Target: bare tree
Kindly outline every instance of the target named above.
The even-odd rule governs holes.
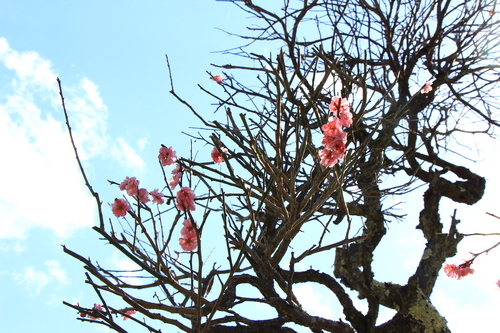
[[[449,332],[445,318],[434,308],[429,298],[445,259],[454,255],[463,236],[457,230],[458,219],[453,215],[450,228],[444,231],[438,208],[443,197],[471,206],[483,197],[486,179],[465,167],[448,161],[450,144],[468,134],[492,135],[498,124],[496,92],[499,72],[497,45],[499,25],[493,0],[466,1],[424,0],[284,1],[282,8],[265,8],[250,0],[230,0],[253,18],[248,35],[239,36],[249,43],[232,51],[238,64],[213,65],[225,75],[213,77],[219,84],[214,91],[199,87],[215,99],[218,120],[208,121],[206,114],[196,110],[175,91],[171,74],[171,93],[200,119],[203,127],[191,136],[214,147],[214,160],[177,159],[181,187],[196,191],[196,212],[179,203],[179,195],[170,189],[168,169],[163,169],[167,204],[157,209],[137,195],[129,197],[128,216],[108,221],[99,196],[85,180],[98,205],[100,224],[93,229],[138,266],[136,273],[105,268],[66,247],[64,251],[85,264],[88,279],[103,303],[93,308],[65,303],[82,313],[82,321],[95,321],[122,332],[115,315],[124,315],[153,333],[174,329],[189,332],[294,332],[290,322],[317,332]],[[387,222],[405,217],[381,204],[387,196],[399,195],[402,200],[418,186],[426,186],[417,226],[427,241],[418,266],[405,285],[377,280],[372,265],[374,250],[381,244],[387,232]],[[317,317],[305,312],[294,293],[294,284],[313,283],[326,287],[343,309],[345,320]],[[339,161],[325,162],[325,153],[331,153],[325,138],[328,125],[346,100],[351,105],[352,124],[343,123],[345,148],[340,143]],[[180,252],[178,234],[183,220],[191,221],[194,241],[191,251]],[[269,318],[254,320],[247,304],[268,306]],[[381,305],[397,312],[387,323],[376,324]],[[366,314],[354,306],[353,294],[368,302]],[[261,47],[278,50],[273,56],[260,54]],[[223,235],[214,242],[207,236],[212,229]],[[140,283],[132,284],[123,276],[133,274]],[[298,264],[308,263],[309,269],[297,270]],[[244,290],[253,290],[259,297],[250,297]],[[205,252],[216,251],[212,257]]]

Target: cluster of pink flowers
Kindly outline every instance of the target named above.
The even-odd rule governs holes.
[[[91,319],[96,320],[102,317],[99,317],[100,314],[104,315],[102,312],[102,305],[100,304],[94,304],[94,306],[91,310],[92,315],[90,314],[86,314],[85,312],[81,312],[80,315],[80,317],[87,317]]]
[[[155,189],[152,191],[148,193],[152,196],[153,199],[152,202],[158,205],[160,205],[164,203],[165,202],[163,198],[164,198],[165,195],[157,190],[159,189]]]
[[[443,265],[443,269],[445,273],[448,277],[455,278],[458,280],[470,274],[474,274],[474,269],[471,268],[472,260],[470,260],[458,265],[454,264],[445,264]]]
[[[129,196],[133,196],[137,194],[139,186],[140,181],[138,180],[134,177],[126,177],[126,179],[119,185],[119,189],[124,192],[124,189]]]
[[[140,181],[133,177],[126,177],[124,181],[118,185],[120,190],[124,191],[130,196],[134,197],[142,203],[152,202],[158,205],[165,203],[165,195],[157,189],[149,192],[144,188],[139,187]],[[181,237],[179,240],[182,249],[186,251],[193,251],[197,246],[198,242],[195,227],[188,218],[183,222],[184,226],[181,231]],[[177,209],[184,212],[189,211],[194,211],[196,207],[194,200],[196,196],[194,191],[188,187],[181,187],[176,196],[176,205]],[[171,147],[168,148],[162,145],[160,149],[158,157],[162,166],[173,165],[177,160],[176,154]],[[111,205],[113,214],[117,217],[124,217],[131,209],[129,202],[125,199],[115,199],[114,203]],[[169,181],[170,188],[173,190],[181,181],[183,171],[180,163],[176,163],[176,167],[172,172],[173,177]],[[212,157],[215,163],[220,164],[223,160],[223,156],[216,147],[212,153]],[[131,315],[136,312],[132,310],[124,313]],[[225,147],[219,149],[224,153],[228,152]],[[100,306],[95,305],[95,308],[100,311]],[[130,318],[124,317],[125,320]]]
[[[223,76],[221,75],[216,75],[212,77],[212,80],[218,83],[221,83],[223,80]]]
[[[173,191],[177,185],[179,185],[180,182],[182,177],[182,167],[181,165],[177,163],[176,166],[172,172],[172,176],[173,175],[169,182],[170,187]]]
[[[432,82],[428,81],[427,80],[424,86],[421,90],[422,95],[423,94],[426,94],[430,92],[431,90],[432,92]]]
[[[159,205],[164,203],[164,194],[160,192],[157,188],[150,192],[144,188],[139,188],[140,181],[133,177],[127,177],[119,186],[120,190],[125,191],[130,196],[137,198],[140,202],[145,203],[151,201],[150,194],[153,199],[152,203]],[[111,206],[113,214],[117,217],[121,217],[126,216],[127,212],[131,209],[130,204],[124,199],[115,199],[114,203]]]
[[[162,145],[162,147],[160,148],[158,157],[160,161],[162,166],[172,165],[177,159],[176,152],[172,150],[172,146],[168,148]]]
[[[160,161],[162,166],[173,165],[177,160],[176,152],[170,147],[168,148],[162,145],[162,147],[160,148],[158,157]],[[180,183],[182,176],[182,166],[177,162],[176,166],[172,172],[172,177],[169,181],[169,183],[171,190],[174,190],[176,186]]]
[[[193,190],[188,187],[181,187],[181,189],[177,192],[176,199],[176,207],[181,211],[193,211],[195,210],[195,206],[194,199],[196,196]]]
[[[350,127],[352,123],[352,114],[349,110],[349,104],[346,98],[333,97],[328,109],[332,112],[333,116],[329,117],[329,122],[322,126],[323,134],[322,146],[325,148],[319,151],[319,155],[322,165],[328,167],[333,167],[338,161],[344,157],[346,143],[347,141],[347,134],[343,131],[342,127]]]
[[[214,147],[211,153],[211,156],[214,163],[218,164],[218,165],[224,161],[224,156],[222,155],[228,153],[228,149],[222,146],[220,147]]]
[[[181,238],[179,238],[179,243],[181,247],[184,251],[192,251],[196,249],[198,244],[198,241],[196,233],[196,224],[193,224],[190,219],[186,219],[183,223],[183,227],[181,230]]]

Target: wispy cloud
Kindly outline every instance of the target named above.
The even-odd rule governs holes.
[[[13,276],[14,280],[18,282],[17,283],[25,286],[27,290],[31,292],[34,296],[39,295],[44,287],[48,284],[50,279],[48,275],[42,271],[36,269],[32,267],[26,267],[22,273],[14,273]]]
[[[56,279],[59,284],[68,284],[69,282],[66,272],[61,266],[59,262],[55,260],[49,260],[45,262],[45,266],[46,266],[50,275]]]
[[[51,228],[58,236],[65,237],[70,236],[75,230],[94,224],[95,204],[84,185],[76,163],[64,122],[51,114],[54,112],[61,113],[55,72],[52,63],[35,52],[19,52],[11,49],[5,38],[0,38],[0,67],[7,69],[6,74],[0,80],[4,89],[0,96],[0,154],[4,158],[0,166],[0,172],[3,176],[0,198],[0,216],[2,223],[0,238],[24,238],[28,230],[36,227]],[[107,133],[107,107],[100,96],[98,86],[87,78],[83,78],[78,85],[65,87],[65,97],[80,156],[85,161],[97,156],[116,156],[109,151],[116,145]],[[127,167],[143,169],[145,163],[122,139],[118,139],[118,146],[128,154],[121,155],[119,161]]]
[[[12,277],[18,284],[23,285],[34,296],[39,295],[46,286],[55,282],[59,285],[69,283],[66,272],[61,266],[59,262],[55,260],[48,260],[45,262],[46,270],[37,269],[31,266],[26,267],[20,272],[12,273]]]
[[[128,169],[134,170],[138,173],[145,169],[145,163],[142,159],[131,146],[127,143],[125,139],[120,136],[113,144],[111,149],[111,153],[114,158],[124,167]]]

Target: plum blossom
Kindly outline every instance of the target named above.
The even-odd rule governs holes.
[[[432,82],[428,81],[427,80],[424,86],[421,90],[422,95],[423,94],[426,94],[430,92],[431,90],[432,92]]]
[[[344,139],[337,137],[324,137],[322,143],[326,150],[332,151],[331,152],[335,155],[337,159],[342,159],[344,158],[345,148],[346,141]]]
[[[221,83],[223,80],[223,76],[221,75],[216,75],[212,77],[212,80],[218,83]]]
[[[179,243],[181,247],[184,251],[192,251],[196,249],[198,242],[198,240],[196,232],[196,224],[194,223],[189,219],[185,219],[183,223],[183,227],[181,230],[181,238],[179,238]]]
[[[179,238],[179,243],[181,247],[184,251],[192,251],[196,249],[197,247],[197,239],[195,235],[194,237],[184,238]]]
[[[332,151],[328,149],[324,149],[319,151],[319,155],[321,162],[322,165],[326,167],[333,167],[338,162],[338,158],[336,154]]]
[[[331,145],[336,141],[341,141],[344,143],[344,147],[347,140],[347,133],[340,129],[339,131],[335,133],[335,135],[327,135],[326,132],[323,134],[322,145],[326,148],[332,150]],[[333,132],[328,132],[328,134],[330,134]]]
[[[352,113],[349,111],[339,112],[339,117],[341,125],[345,127],[350,127],[352,123]]]
[[[171,190],[174,190],[175,188],[180,182],[182,175],[182,166],[179,164],[178,163],[176,167],[172,172],[173,177],[170,179],[169,183]]]
[[[127,310],[129,311],[125,311],[125,314],[129,316],[132,316],[136,314],[136,310]],[[130,318],[126,316],[123,316],[123,320],[129,320]]]
[[[500,289],[500,278],[496,283],[496,284]]]
[[[196,233],[195,226],[191,221],[190,219],[185,219],[183,223],[183,228],[181,229],[181,233],[182,237],[187,238],[194,236],[192,235],[196,236]]]
[[[339,116],[339,114],[337,113],[349,112],[349,104],[346,98],[342,98],[335,96],[333,96],[331,101],[329,105],[329,109],[333,114],[335,117]]]
[[[158,189],[155,189],[152,191],[148,193],[152,196],[153,199],[152,202],[158,205],[160,205],[164,203],[164,198],[163,200],[164,194],[160,192],[159,191]]]
[[[219,165],[220,163],[224,161],[223,153],[224,154],[228,152],[228,149],[224,147],[220,147],[220,152],[219,149],[216,147],[214,147],[211,153],[211,155],[213,162]]]
[[[139,201],[143,203],[146,203],[150,201],[149,197],[149,193],[146,188],[141,188],[140,190],[139,188],[138,195]]]
[[[337,136],[344,131],[342,131],[342,126],[340,122],[340,119],[336,117],[329,117],[329,121],[321,127],[323,131],[323,135],[328,136]]]
[[[172,146],[168,148],[162,145],[162,147],[160,148],[158,157],[160,161],[162,166],[172,165],[177,159],[176,152],[172,150]]]
[[[182,187],[177,193],[176,200],[176,204],[177,208],[181,211],[185,211],[187,210],[194,211],[195,209],[194,197],[196,196],[193,190],[187,187]]]
[[[126,192],[129,196],[133,196],[137,194],[140,181],[135,178],[137,177],[126,177],[126,178],[119,186],[120,190],[125,190]]]
[[[443,264],[443,269],[448,277],[455,278],[458,280],[470,274],[474,274],[474,269],[471,268],[472,260],[470,260],[458,265],[454,264]]]
[[[328,118],[328,122],[321,127],[323,134],[322,144],[324,149],[320,150],[319,153],[321,164],[326,167],[333,167],[339,160],[344,158],[346,144],[347,142],[347,133],[341,128],[346,127],[350,127],[352,124],[352,114],[349,110],[349,104],[346,98],[342,98],[334,96],[329,106],[329,109],[334,115]]]
[[[352,114],[349,110],[350,106],[346,98],[341,98],[336,96],[333,97],[329,106],[329,110],[333,113],[334,116],[339,118],[340,126],[350,127],[352,123]]]
[[[115,199],[114,203],[111,206],[113,214],[117,217],[121,217],[126,216],[127,213],[131,208],[129,204],[126,200],[122,199]]]
[[[93,314],[87,314],[84,312],[82,312],[80,313],[80,317],[84,317],[88,316],[88,318],[95,320],[100,319],[99,314],[101,314],[102,310],[102,305],[100,304],[94,304],[94,306],[91,310],[91,313]]]

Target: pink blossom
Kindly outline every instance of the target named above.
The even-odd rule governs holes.
[[[194,226],[190,219],[185,219],[185,220],[183,223],[183,227],[181,230],[181,236],[185,238],[189,238],[195,236],[196,236],[195,224]]]
[[[177,159],[176,152],[172,150],[172,147],[166,148],[168,147],[162,146],[159,151],[159,153],[158,157],[161,162],[162,166],[172,165]]]
[[[338,159],[343,159],[345,151],[345,140],[341,139],[342,138],[331,137],[327,137],[325,136],[322,141],[323,145],[326,150],[330,150],[335,156]]]
[[[499,288],[500,288],[500,278],[496,283]]]
[[[197,243],[198,243],[196,235],[193,236],[180,238],[179,239],[179,243],[181,247],[184,251],[192,251],[196,249],[197,247]]]
[[[455,278],[458,280],[470,274],[474,274],[474,269],[470,268],[470,266],[472,263],[471,261],[467,261],[464,263],[459,265],[453,264],[444,264],[443,267],[445,273],[448,277]]]
[[[120,190],[126,190],[126,192],[129,196],[133,196],[137,194],[138,188],[140,181],[135,178],[137,177],[126,177],[126,179],[119,185]]]
[[[333,113],[333,117],[329,117],[327,123],[322,126],[323,135],[322,144],[324,149],[319,151],[320,162],[323,166],[332,167],[337,164],[339,159],[344,159],[345,149],[347,141],[347,133],[341,127],[350,127],[352,124],[352,114],[349,110],[349,104],[346,98],[333,97],[329,106],[329,110]]]
[[[94,306],[92,309],[92,315],[89,314],[88,316],[91,320],[92,319],[96,320],[100,318],[99,315],[102,310],[102,305],[100,304],[94,304]],[[85,317],[85,313],[83,313],[83,315],[81,314],[82,317]]]
[[[352,113],[349,111],[344,111],[339,113],[340,122],[342,126],[346,127],[350,127],[352,124]]]
[[[194,202],[195,194],[193,190],[187,187],[182,187],[178,192],[176,198],[176,204],[177,208],[181,211],[185,211],[187,210],[194,211],[195,209],[195,204]]]
[[[216,75],[212,77],[212,80],[218,83],[221,83],[223,80],[223,76],[221,75]]]
[[[340,135],[341,132],[343,132],[341,126],[342,126],[339,118],[335,117],[329,117],[329,121],[321,127],[324,135],[328,136],[332,136],[332,137]]]
[[[217,147],[214,147],[211,153],[212,161],[213,159],[214,163],[219,164],[224,161],[223,153],[224,154],[228,152],[228,149],[224,147],[220,147],[220,151]],[[221,151],[222,151],[222,153],[220,152]]]
[[[127,201],[123,199],[115,199],[114,203],[111,206],[113,214],[117,217],[121,217],[126,216],[127,213],[131,208]]]
[[[156,189],[149,193],[153,198],[152,202],[158,205],[160,205],[164,203],[164,198],[163,200],[164,194],[158,191],[158,189]]]
[[[127,310],[129,311],[125,311],[125,314],[129,316],[132,316],[136,314],[136,310]],[[130,318],[126,316],[123,316],[123,320],[129,320]]]
[[[421,90],[422,95],[423,94],[426,94],[430,92],[431,90],[432,92],[432,82],[428,81],[427,80],[424,86]]]
[[[328,149],[324,149],[319,151],[319,155],[321,162],[322,165],[326,167],[333,167],[338,161],[338,156],[332,151]]]
[[[172,171],[173,177],[171,178],[169,183],[171,190],[174,190],[175,188],[180,182],[182,175],[182,168],[180,164],[177,164],[176,168]]]
[[[139,188],[138,195],[139,201],[143,203],[146,203],[150,201],[149,197],[149,193],[146,188],[141,188],[140,190]]]
[[[332,97],[332,99],[329,105],[329,109],[333,114],[334,116],[338,116],[340,111],[340,113],[347,112],[349,111],[349,103],[346,98],[342,98],[335,96],[336,97]]]
[[[335,135],[327,135],[326,133],[330,134],[335,133],[330,131],[324,133],[322,141],[322,145],[325,147],[328,147],[333,141],[340,140],[344,142],[345,144],[347,141],[347,133],[341,130],[337,132],[336,131]]]

